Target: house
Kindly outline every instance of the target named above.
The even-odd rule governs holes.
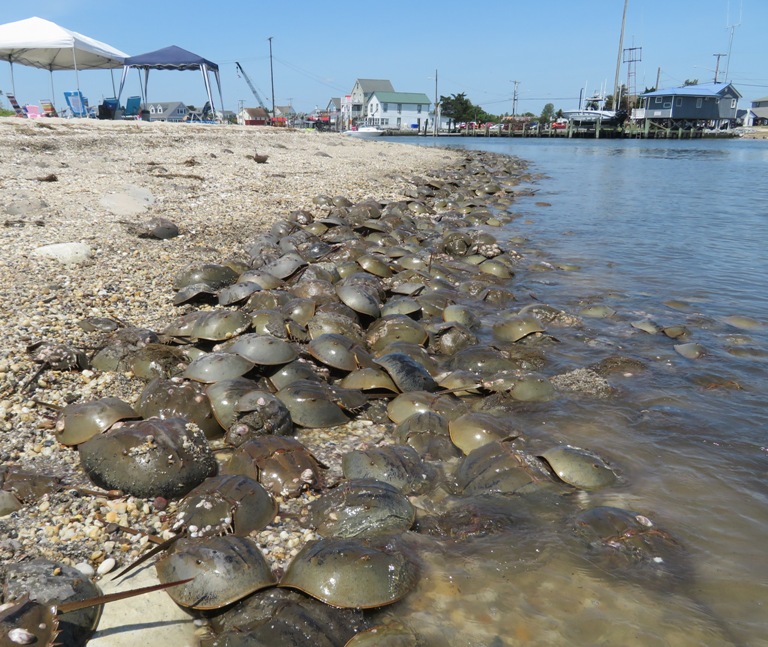
[[[430,100],[425,93],[417,93],[386,91],[374,91],[368,101],[365,116],[365,124],[377,126],[388,129],[401,130],[411,129],[416,130],[423,128],[430,121]]]
[[[237,116],[237,123],[241,125],[246,125],[250,126],[255,125],[267,125],[269,122],[269,115],[265,109],[260,107],[256,108],[242,108]]]
[[[736,119],[738,99],[742,96],[731,83],[709,83],[675,88],[657,90],[640,95],[643,101],[644,117],[652,122],[669,122],[682,126],[692,125],[698,122],[703,122],[717,128],[723,127]]]
[[[368,104],[375,92],[394,92],[394,88],[389,80],[375,79],[357,79],[350,94],[345,102],[348,114],[343,115],[344,120],[352,123],[361,118],[365,118],[368,113]]]
[[[183,102],[176,101],[174,102],[158,102],[146,104],[143,109],[149,112],[149,121],[155,121],[182,122],[187,118],[189,111],[187,107]]]
[[[763,98],[752,101],[750,112],[751,123],[744,123],[748,126],[763,126],[768,125],[768,97]]]
[[[339,97],[332,97],[329,101],[325,109],[325,113],[327,113],[329,117],[329,121],[336,130],[342,130],[341,126],[342,106],[342,99]]]

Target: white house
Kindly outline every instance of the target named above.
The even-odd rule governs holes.
[[[374,92],[378,91],[393,92],[394,88],[389,80],[377,79],[357,79],[350,94],[346,96],[345,106],[349,113],[341,116],[350,123],[366,117],[368,104]]]
[[[179,122],[184,121],[189,113],[189,111],[183,102],[175,101],[177,102],[158,102],[147,104],[143,108],[149,112],[149,121],[158,121]]]
[[[430,114],[430,100],[425,93],[418,93],[383,91],[374,91],[368,101],[365,116],[365,124],[393,130],[417,130],[422,129],[426,126],[431,127]]]

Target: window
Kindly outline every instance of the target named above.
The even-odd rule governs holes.
[[[731,108],[734,109],[736,108],[737,104],[737,98],[736,100],[735,98],[731,100]]]
[[[703,102],[701,97],[698,97],[696,103],[696,108],[699,109],[703,106],[702,105]]]
[[[655,98],[655,103],[662,103],[663,101],[663,97],[659,96],[658,96],[656,97]]]
[[[397,110],[398,114],[402,112],[402,104],[398,103],[397,106]]]
[[[420,114],[422,113],[422,104],[418,104],[417,107],[417,113]]]
[[[682,107],[683,103],[683,101],[682,97],[677,97],[676,102],[676,106],[678,107]]]
[[[388,103],[382,103],[382,110],[383,112],[387,112],[388,110]]]

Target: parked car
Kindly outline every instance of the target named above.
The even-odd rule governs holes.
[[[551,128],[554,129],[566,129],[568,125],[568,120],[561,118],[560,118],[551,124]]]

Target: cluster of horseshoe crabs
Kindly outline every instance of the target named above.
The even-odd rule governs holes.
[[[316,196],[316,210],[294,212],[249,243],[244,257],[193,267],[175,278],[177,316],[161,331],[130,328],[102,318],[80,322],[104,341],[89,363],[94,370],[130,372],[147,383],[134,405],[114,397],[68,405],[60,413],[55,429],[57,440],[76,449],[85,473],[100,488],[157,500],[178,500],[174,538],[155,562],[162,583],[190,580],[167,590],[177,604],[209,620],[205,645],[422,645],[419,629],[397,620],[396,604],[417,587],[429,542],[475,542],[492,533],[514,533],[514,506],[563,510],[569,535],[605,568],[614,556],[625,570],[639,564],[649,570],[676,557],[678,544],[641,514],[613,508],[582,509],[574,493],[618,486],[618,470],[592,450],[554,443],[531,452],[513,414],[524,407],[542,406],[559,395],[547,374],[547,348],[557,343],[552,329],[573,324],[574,317],[540,302],[520,303],[515,296],[515,276],[527,260],[494,234],[514,219],[511,208],[527,177],[522,163],[506,158],[470,155],[462,166],[416,179],[405,199],[384,204],[370,199],[354,204],[342,197]],[[305,544],[285,568],[270,565],[253,537],[289,507],[320,537]],[[376,439],[340,456],[315,441],[317,432],[342,438],[346,427],[356,423],[378,429]]]

